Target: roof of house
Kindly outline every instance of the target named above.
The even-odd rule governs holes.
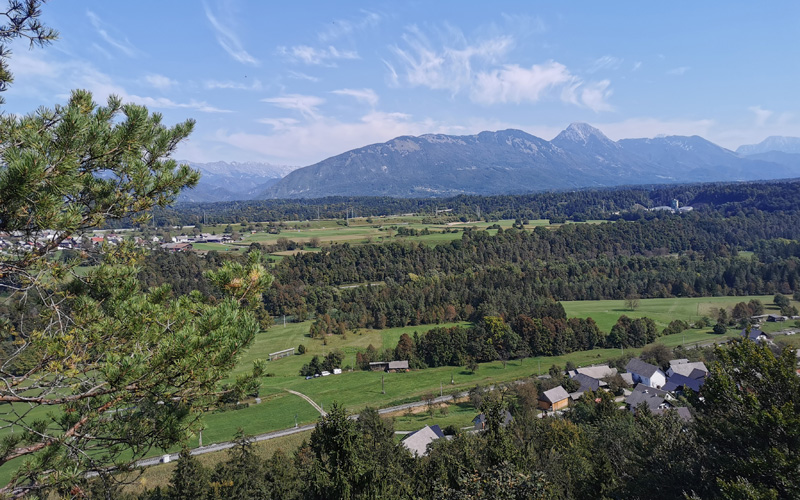
[[[667,372],[671,371],[673,375],[674,374],[679,374],[688,377],[690,377],[693,372],[698,371],[702,373],[701,377],[704,377],[708,372],[706,365],[702,362],[695,362],[691,363],[687,362],[683,363],[673,364],[673,361],[670,361],[670,368]]]
[[[677,390],[681,390],[685,386],[694,391],[695,392],[699,392],[704,382],[704,379],[695,379],[679,374],[674,374],[668,378],[662,389],[671,392]]]
[[[390,361],[388,364],[388,368],[391,369],[408,369],[409,367],[409,363],[406,359],[402,361]]]
[[[509,411],[505,409],[505,413],[502,425],[504,426],[508,425],[512,420],[513,422],[513,417]],[[485,423],[486,419],[485,414],[481,413],[472,420],[472,422],[477,424],[481,424]]]
[[[622,372],[621,377],[627,384],[632,385],[633,385],[632,373],[623,373]]]
[[[687,422],[693,420],[691,413],[688,407],[677,407],[673,408],[658,408],[651,410],[654,415],[662,415],[669,411],[675,411],[681,419]]]
[[[580,383],[580,391],[581,393],[589,390],[593,391],[597,391],[600,386],[600,381],[597,379],[587,375],[580,373],[575,374],[572,378]]]
[[[607,365],[597,365],[593,366],[578,368],[575,371],[576,373],[585,375],[599,380],[605,377],[613,376],[617,374],[617,369],[610,367]]]
[[[659,369],[658,367],[651,364],[645,362],[637,358],[632,358],[626,366],[626,370],[631,373],[634,373],[643,377],[649,378],[653,376]]]
[[[407,436],[401,443],[413,454],[419,456],[423,456],[427,454],[427,448],[430,443],[444,436],[439,428],[439,435],[431,426],[427,426]]]
[[[561,385],[544,392],[538,399],[551,403],[558,402],[569,398],[569,394],[567,392]]]
[[[746,337],[753,341],[758,341],[758,340],[761,335],[765,335],[764,332],[757,328],[752,328],[748,336],[747,331],[748,330],[744,329],[740,333],[742,337]]]
[[[639,383],[625,400],[625,402],[632,411],[642,403],[647,404],[650,409],[653,410],[664,404],[670,404],[666,401],[670,396],[667,391],[656,389]]]

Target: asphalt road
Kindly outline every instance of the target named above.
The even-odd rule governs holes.
[[[315,423],[257,435],[250,439],[255,442],[264,441],[291,435],[297,433],[314,429],[317,424]],[[233,442],[224,442],[191,449],[191,455],[198,455],[221,451],[232,448],[236,444]],[[385,414],[427,405],[427,401],[418,401],[381,409],[377,410],[379,414]],[[165,455],[144,459],[136,462],[135,467],[140,468],[156,465],[164,462]],[[439,403],[451,400],[453,395],[446,395],[433,399],[434,403]],[[178,453],[169,454],[169,461],[174,461],[178,459],[179,455]],[[465,392],[460,393],[458,397],[464,397],[469,393]],[[351,419],[357,419],[359,415],[355,414],[350,416]]]

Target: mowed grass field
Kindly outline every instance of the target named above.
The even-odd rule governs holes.
[[[758,299],[765,305],[765,313],[777,313],[778,309],[773,303],[773,296],[732,296],[685,298],[641,299],[638,307],[634,310],[627,309],[623,300],[580,301],[561,301],[568,317],[593,318],[601,330],[608,332],[623,314],[631,318],[648,317],[653,319],[661,329],[674,319],[682,319],[691,323],[705,316],[715,321],[717,310],[722,307],[731,310],[738,302],[747,302],[753,299]]]
[[[240,251],[255,242],[266,245],[276,244],[281,237],[307,246],[314,239],[318,239],[321,244],[334,244],[339,243],[364,244],[391,241],[416,241],[429,245],[437,245],[461,238],[463,230],[467,228],[487,230],[493,235],[497,230],[487,228],[497,225],[505,229],[511,227],[515,220],[504,220],[493,222],[478,221],[458,222],[443,224],[423,224],[420,216],[377,217],[369,218],[354,218],[349,220],[349,225],[339,225],[336,220],[304,221],[289,221],[279,234],[271,234],[261,231],[254,233],[245,230],[250,225],[231,225],[232,229],[240,232],[243,240],[232,243],[221,244],[215,243],[201,243],[193,244],[193,248],[198,251],[207,251],[214,250],[222,252]],[[427,229],[433,234],[414,236],[398,236],[395,228],[403,227],[420,231]],[[524,227],[527,231],[537,227],[556,227],[562,224],[551,225],[547,219],[530,220]],[[226,225],[204,226],[204,232],[212,231],[218,234],[225,229]],[[607,221],[593,221],[584,223],[600,223]],[[311,250],[318,251],[319,247]]]

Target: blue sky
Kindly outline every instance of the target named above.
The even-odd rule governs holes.
[[[135,2],[54,0],[44,6],[43,21],[60,31],[60,40],[41,50],[15,44],[10,66],[17,80],[5,95],[7,112],[22,113],[63,102],[73,87],[92,90],[98,102],[113,93],[163,114],[166,124],[192,117],[198,122],[192,138],[180,147],[178,158],[196,161],[257,161],[304,166],[357,147],[405,135],[432,133],[467,134],[515,127],[548,140],[573,121],[589,122],[613,139],[659,135],[700,135],[731,149],[775,135],[800,136],[800,64],[800,1],[752,2],[520,2],[385,2],[163,1],[139,0]]]

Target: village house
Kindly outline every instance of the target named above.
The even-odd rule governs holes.
[[[553,411],[557,411],[568,406],[569,402],[569,395],[565,389],[561,386],[557,386],[557,387],[544,392],[539,397],[539,408],[543,410]]]
[[[427,426],[417,431],[410,434],[405,438],[401,442],[413,455],[419,457],[427,455],[429,444],[437,440],[446,437],[438,425],[434,425],[432,426]]]
[[[637,358],[632,358],[626,366],[626,371],[631,373],[633,383],[641,383],[654,388],[661,388],[666,382],[666,376],[662,370],[658,367],[645,362]]]
[[[475,430],[485,430],[486,426],[486,418],[484,413],[481,413],[472,420]],[[504,410],[504,415],[503,422],[500,424],[504,427],[508,426],[513,420],[513,416],[511,414],[508,410]]]

